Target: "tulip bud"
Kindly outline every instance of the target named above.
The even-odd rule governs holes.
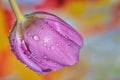
[[[12,50],[19,60],[26,65],[31,69],[40,74],[41,73],[46,73],[52,71],[60,70],[61,69],[65,66],[71,66],[76,64],[77,62],[78,64],[79,56],[79,52],[81,48],[83,45],[83,41],[81,35],[76,31],[68,24],[64,21],[58,17],[52,14],[44,12],[37,12],[25,16],[25,18],[19,22],[17,22],[11,31],[10,36],[9,34],[9,39],[11,47]]]
[[[78,32],[77,32],[69,25],[61,19],[56,16],[49,13],[43,12],[39,12],[41,13],[35,13],[28,15],[26,15],[26,19],[21,23],[20,24],[16,23],[14,28],[12,30],[9,39],[10,39],[11,47],[17,58],[29,67],[35,71],[41,73],[46,73],[46,72],[58,70],[64,67],[65,66],[71,66],[77,63],[79,59],[79,51],[83,44],[82,38]]]

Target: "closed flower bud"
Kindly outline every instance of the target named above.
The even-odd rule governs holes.
[[[65,66],[71,66],[76,64],[77,62],[78,64],[79,56],[79,52],[81,48],[83,45],[83,41],[81,35],[76,31],[68,24],[64,21],[58,17],[52,14],[44,12],[37,12],[25,16],[25,17],[21,22],[17,22],[11,31],[9,38],[11,46],[11,48],[14,53],[19,60],[31,69],[40,74],[42,73],[46,73],[51,71],[55,71],[61,69]]]

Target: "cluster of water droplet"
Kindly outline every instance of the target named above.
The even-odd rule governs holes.
[[[70,66],[76,64],[78,61],[79,51],[82,46],[82,39],[80,35],[66,23],[61,19],[54,15],[48,13],[42,12],[40,13],[34,13],[26,16],[26,19],[22,21],[24,22],[18,24],[18,22],[12,30],[9,37],[12,49],[12,50],[20,61],[22,62],[31,69],[37,72],[38,73],[44,73],[58,70],[64,67],[65,66]]]

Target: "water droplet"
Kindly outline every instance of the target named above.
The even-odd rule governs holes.
[[[31,57],[32,56],[28,56],[29,60]]]
[[[66,34],[65,37],[65,38],[69,38]]]
[[[53,64],[58,65],[56,62]]]
[[[20,41],[23,43],[21,44],[25,44],[24,40]]]
[[[57,22],[54,24],[57,26],[59,26],[59,23]]]
[[[56,45],[59,46],[58,42]]]
[[[39,36],[35,35],[34,34],[33,39],[37,41],[38,39],[39,41]]]
[[[54,48],[54,46],[51,46],[52,51]]]
[[[47,49],[50,50],[49,46]]]
[[[42,58],[46,59],[48,57],[46,55]]]
[[[31,36],[31,34],[29,33],[26,35]]]
[[[47,47],[46,46],[48,45],[44,43],[43,46]]]
[[[68,43],[68,46],[71,46],[71,43]]]
[[[24,66],[27,67],[27,65]]]

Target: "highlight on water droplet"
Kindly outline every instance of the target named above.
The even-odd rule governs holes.
[[[26,35],[31,36],[31,34],[29,33]]]
[[[46,47],[48,45],[45,43],[42,45]]]
[[[58,42],[56,45],[59,46]]]
[[[31,57],[32,56],[28,56],[29,60]]]
[[[65,37],[65,38],[69,38],[66,34]]]
[[[34,40],[38,41],[39,40],[39,36],[38,35],[34,35],[33,38]]]
[[[49,46],[47,49],[50,50]]]
[[[51,46],[51,49],[54,50],[54,46]]]
[[[46,54],[43,58],[46,59],[47,59],[47,58]]]
[[[68,46],[71,46],[71,43],[69,41]]]
[[[24,66],[27,67],[27,65]]]

